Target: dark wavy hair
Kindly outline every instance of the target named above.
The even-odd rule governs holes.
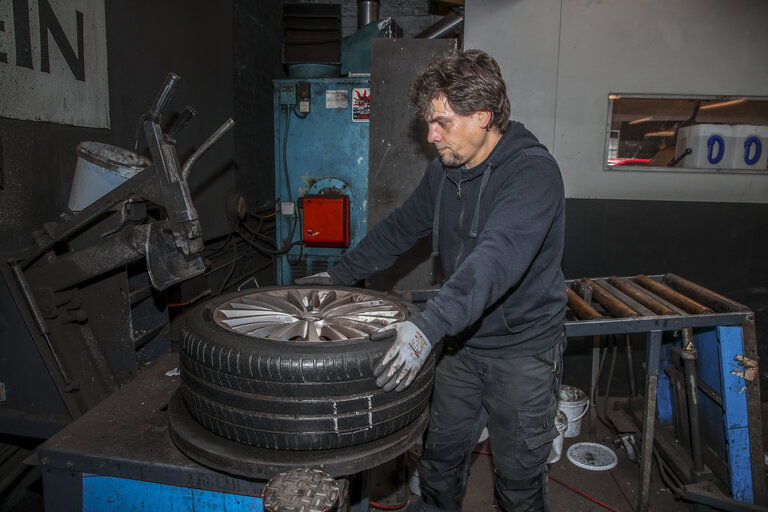
[[[431,109],[431,101],[444,95],[455,113],[466,116],[478,111],[488,110],[493,114],[488,127],[495,126],[503,133],[506,129],[510,115],[510,105],[506,92],[506,86],[497,63],[491,56],[481,50],[455,50],[440,56],[433,57],[428,66],[422,71],[411,85],[409,97],[411,103],[422,117],[427,116]]]

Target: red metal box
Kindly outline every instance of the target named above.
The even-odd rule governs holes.
[[[335,197],[313,196],[305,196],[302,201],[303,209],[303,238],[305,246],[318,247],[349,247],[349,197],[345,195]]]

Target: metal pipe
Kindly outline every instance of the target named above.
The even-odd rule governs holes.
[[[683,363],[685,377],[690,435],[691,451],[693,462],[693,469],[692,476],[695,482],[699,479],[696,477],[704,471],[698,404],[698,390],[696,370],[696,363],[697,353],[695,349],[689,350],[681,350],[680,353]],[[684,329],[684,331],[691,331],[691,329]]]
[[[65,384],[65,391],[69,392],[75,390],[77,386],[73,384],[66,371],[57,353],[54,348],[50,339],[47,333],[47,327],[41,313],[23,274],[22,270],[17,262],[11,265],[13,274],[15,278],[26,303],[32,315],[34,321],[41,335],[44,339],[52,356],[63,379]]]
[[[690,298],[663,284],[653,280],[642,274],[638,274],[634,279],[634,282],[671,303],[679,307],[689,314],[706,314],[713,313],[714,311],[700,303]]]
[[[748,307],[738,303],[697,284],[671,273],[666,273],[663,278],[663,282],[686,295],[690,296],[716,311],[720,312],[723,311],[732,312],[749,311]]]
[[[438,21],[414,37],[418,39],[436,39],[446,37],[451,34],[462,25],[465,18],[454,11],[451,12]]]
[[[379,7],[380,5],[379,0],[358,0],[357,5],[357,28],[360,29],[372,22],[378,20],[379,16]]]
[[[581,282],[588,285],[592,288],[594,299],[606,308],[612,315],[624,318],[631,317],[636,317],[640,316],[637,312],[625,304],[605,290],[596,283],[584,277]]]
[[[230,117],[186,160],[182,168],[182,179],[187,180],[191,167],[203,153],[204,153],[222,136],[232,127],[235,123]]]
[[[155,99],[149,113],[153,121],[158,122],[167,105],[169,102],[178,83],[181,79],[181,77],[173,73],[169,73],[166,78],[162,87]]]
[[[624,336],[626,351],[627,366],[628,376],[630,387],[630,394],[631,398],[636,398],[637,396],[634,368],[633,358],[631,346],[631,339],[629,334],[625,334]]]
[[[586,320],[594,320],[592,319],[602,318],[602,315],[570,288],[566,287],[568,297],[567,302],[568,307],[581,319]]]
[[[671,309],[647,295],[634,285],[627,278],[611,276],[608,280],[609,283],[627,295],[631,298],[649,309],[659,315],[670,315],[674,313]]]

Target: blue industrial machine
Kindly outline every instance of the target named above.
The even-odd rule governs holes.
[[[286,252],[277,256],[277,284],[290,285],[293,279],[325,270],[337,261],[346,248],[355,246],[364,236],[367,230],[368,162],[370,99],[370,78],[321,78],[274,80],[275,169],[276,196],[278,200],[276,235],[279,247]]]

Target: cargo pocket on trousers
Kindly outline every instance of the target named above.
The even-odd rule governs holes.
[[[554,423],[554,417],[556,413],[556,403],[551,404],[543,407],[519,409],[519,436],[517,446],[517,454],[518,462],[525,468],[531,468],[545,463],[550,452],[552,441],[557,437],[558,432]]]

